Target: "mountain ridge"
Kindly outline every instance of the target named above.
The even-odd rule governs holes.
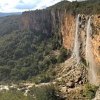
[[[23,13],[19,12],[9,13],[0,12],[0,17],[10,16],[15,15],[21,15]]]

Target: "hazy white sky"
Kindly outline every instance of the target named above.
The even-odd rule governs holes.
[[[19,12],[33,9],[39,9],[47,7],[52,5],[56,3],[62,1],[60,0],[0,0],[0,12]],[[71,1],[73,0],[68,0]]]

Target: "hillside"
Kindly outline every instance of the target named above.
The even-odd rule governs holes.
[[[20,15],[15,15],[17,16],[11,16],[1,17],[0,20],[0,36],[2,36],[8,34],[9,34],[14,31],[19,30],[20,21],[21,17]]]
[[[90,1],[90,0],[79,2],[73,1],[75,2],[70,2],[65,0],[57,4],[42,10],[28,11],[22,13],[22,15],[11,16],[1,17],[0,20],[0,82],[5,85],[0,87],[1,91],[6,90],[4,94],[2,92],[0,95],[4,100],[5,96],[9,98],[11,96],[13,100],[13,96],[19,99],[15,99],[20,100],[19,98],[24,98],[27,100],[72,100],[92,100],[95,96],[96,92],[99,93],[98,87],[100,83],[100,0],[95,0]],[[9,83],[10,84],[6,84],[6,82]]]
[[[21,12],[9,13],[4,13],[0,12],[0,17],[10,16],[15,15],[21,15]]]

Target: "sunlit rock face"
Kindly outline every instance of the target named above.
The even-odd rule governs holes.
[[[75,16],[74,16],[70,14],[65,14],[64,19],[62,21],[61,27],[61,31],[63,42],[63,46],[66,48],[71,50],[72,52],[73,50],[73,46],[74,40],[75,30],[76,32],[75,28],[76,24],[76,20]]]
[[[76,19],[74,15],[73,17],[73,15],[69,13],[68,15],[66,12],[67,11],[62,11],[56,10],[58,11],[52,10],[46,10],[40,11],[42,10],[38,10],[36,11],[24,12],[22,15],[20,29],[23,30],[31,30],[35,32],[39,32],[47,34],[58,34],[59,37],[61,37],[57,39],[61,40],[64,47],[72,51],[73,49],[73,44],[75,31]]]
[[[93,16],[93,36],[92,40],[93,48],[93,52],[95,57],[95,61],[100,67],[100,15],[95,15],[97,16]]]
[[[63,46],[68,49],[71,49],[73,54],[72,55],[75,59],[76,57],[76,59],[79,64],[82,60],[83,61],[87,63],[88,71],[88,78],[90,83],[95,85],[99,85],[100,83],[100,16],[98,15],[91,15],[93,16],[87,15],[80,15],[76,16],[76,19],[74,16],[70,15],[66,15],[64,19],[64,21],[61,27],[61,31],[63,40]]]
[[[96,69],[97,79],[96,81],[99,85],[100,81],[100,15],[94,15],[92,19],[93,25],[92,23],[92,27],[93,33],[91,43],[92,41],[92,50],[94,57],[94,61],[96,65],[95,71]]]
[[[44,11],[26,12],[25,11],[22,15],[21,28],[22,30],[29,29],[33,30],[34,31],[43,33],[48,34],[58,34],[58,37],[56,37],[62,44],[66,49],[70,50],[72,54],[71,54],[77,61],[77,63],[83,62],[86,63],[87,61],[88,70],[88,74],[90,83],[97,85],[100,83],[100,15],[81,15],[83,14],[77,15],[73,15],[70,13],[66,13],[66,11],[58,11],[60,10],[55,11],[51,10],[52,11],[48,10],[47,11],[43,10]]]

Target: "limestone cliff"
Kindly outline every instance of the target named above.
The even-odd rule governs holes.
[[[41,34],[44,33],[48,35],[51,34],[56,34],[57,39],[58,39],[66,49],[71,50],[71,52],[74,52],[75,40],[76,22],[76,16],[71,14],[72,13],[67,13],[66,10],[61,11],[59,10],[35,10],[37,11],[24,12],[22,15],[22,20],[21,25],[22,23],[21,29],[24,30],[29,29],[36,32],[41,32]],[[87,58],[90,59],[91,57],[91,55],[92,53],[93,60],[94,59],[95,64],[94,68],[95,67],[96,74],[98,77],[96,81],[99,81],[100,71],[100,16],[98,15],[93,15],[91,19],[92,20],[90,26],[92,27],[92,31],[90,37],[91,38],[89,43],[88,42],[87,38],[88,26],[88,22],[90,15],[80,15],[78,24],[78,28],[77,30],[78,34],[79,50],[76,52],[79,52],[80,60],[85,62],[86,59],[87,61],[86,55],[88,54],[88,57],[90,56],[90,58]],[[90,48],[86,48],[89,47],[88,44],[91,42],[91,46]],[[90,52],[88,51],[92,51],[91,52],[89,55]],[[93,66],[93,64],[90,65]]]
[[[96,63],[97,63],[99,67],[100,65],[100,15],[96,15],[95,17],[94,15],[93,22],[94,28],[94,32],[92,41],[93,47],[93,51]]]
[[[61,25],[61,32],[63,39],[62,37],[63,41],[63,46],[68,49],[72,50],[73,46],[74,37],[75,29],[75,24],[76,20],[75,22],[75,16],[74,16],[70,14],[65,14],[64,19],[63,17],[63,21]]]
[[[72,51],[73,46],[73,42],[72,42],[74,38],[75,24],[75,16],[71,15],[72,14],[67,14],[66,11],[62,11],[58,10],[57,11],[53,10],[38,10],[34,11],[24,12],[22,15],[21,26],[21,30],[28,30],[28,29],[32,30],[36,32],[39,32],[49,34],[55,34],[59,36],[60,38],[58,39],[62,39],[63,43],[63,46],[68,49],[71,49]]]
[[[92,17],[90,15],[80,15],[80,17],[79,16],[78,29],[74,27],[77,27],[75,24],[76,22],[75,22],[75,17],[71,15],[68,15],[66,14],[65,18],[64,18],[64,24],[61,25],[61,33],[62,33],[62,38],[63,38],[63,46],[68,49],[71,49],[73,51],[73,53],[78,53],[79,52],[80,61],[83,61],[85,63],[85,59],[87,61],[88,64],[90,64],[85,66],[89,66],[89,69],[90,69],[89,73],[90,73],[90,71],[93,72],[93,73],[89,74],[90,79],[89,79],[91,84],[92,83],[96,85],[96,84],[100,84],[100,16],[99,15],[92,15]],[[76,40],[76,37],[75,37],[75,31],[77,32],[78,35],[78,37],[77,36],[78,40]],[[88,23],[89,17],[91,17],[91,22],[90,22],[90,26],[88,26],[89,23]],[[78,46],[77,46],[77,48],[74,48],[75,45],[79,45],[79,50],[77,48],[78,48]],[[92,78],[95,78],[95,81],[94,82],[91,82]],[[76,59],[79,59],[77,58],[76,54],[73,55]],[[75,41],[77,41],[78,42],[78,44],[75,44]],[[75,52],[74,51],[73,49],[77,49]],[[90,32],[90,35],[88,36],[88,34]],[[92,27],[89,29],[89,27]],[[87,55],[89,56],[87,57]],[[89,31],[89,30],[91,30]],[[88,40],[88,39],[90,39]],[[92,68],[94,68],[92,69]],[[77,31],[76,30],[77,30]],[[90,42],[89,41],[90,41]],[[76,57],[75,56],[76,56]],[[94,73],[95,73],[95,74]]]
[[[44,10],[38,10],[34,11],[24,12],[22,15],[21,30],[29,30],[27,29],[32,30],[36,32],[39,32],[47,34],[50,34],[52,30],[52,26],[51,23],[52,21],[51,20],[50,11]]]

